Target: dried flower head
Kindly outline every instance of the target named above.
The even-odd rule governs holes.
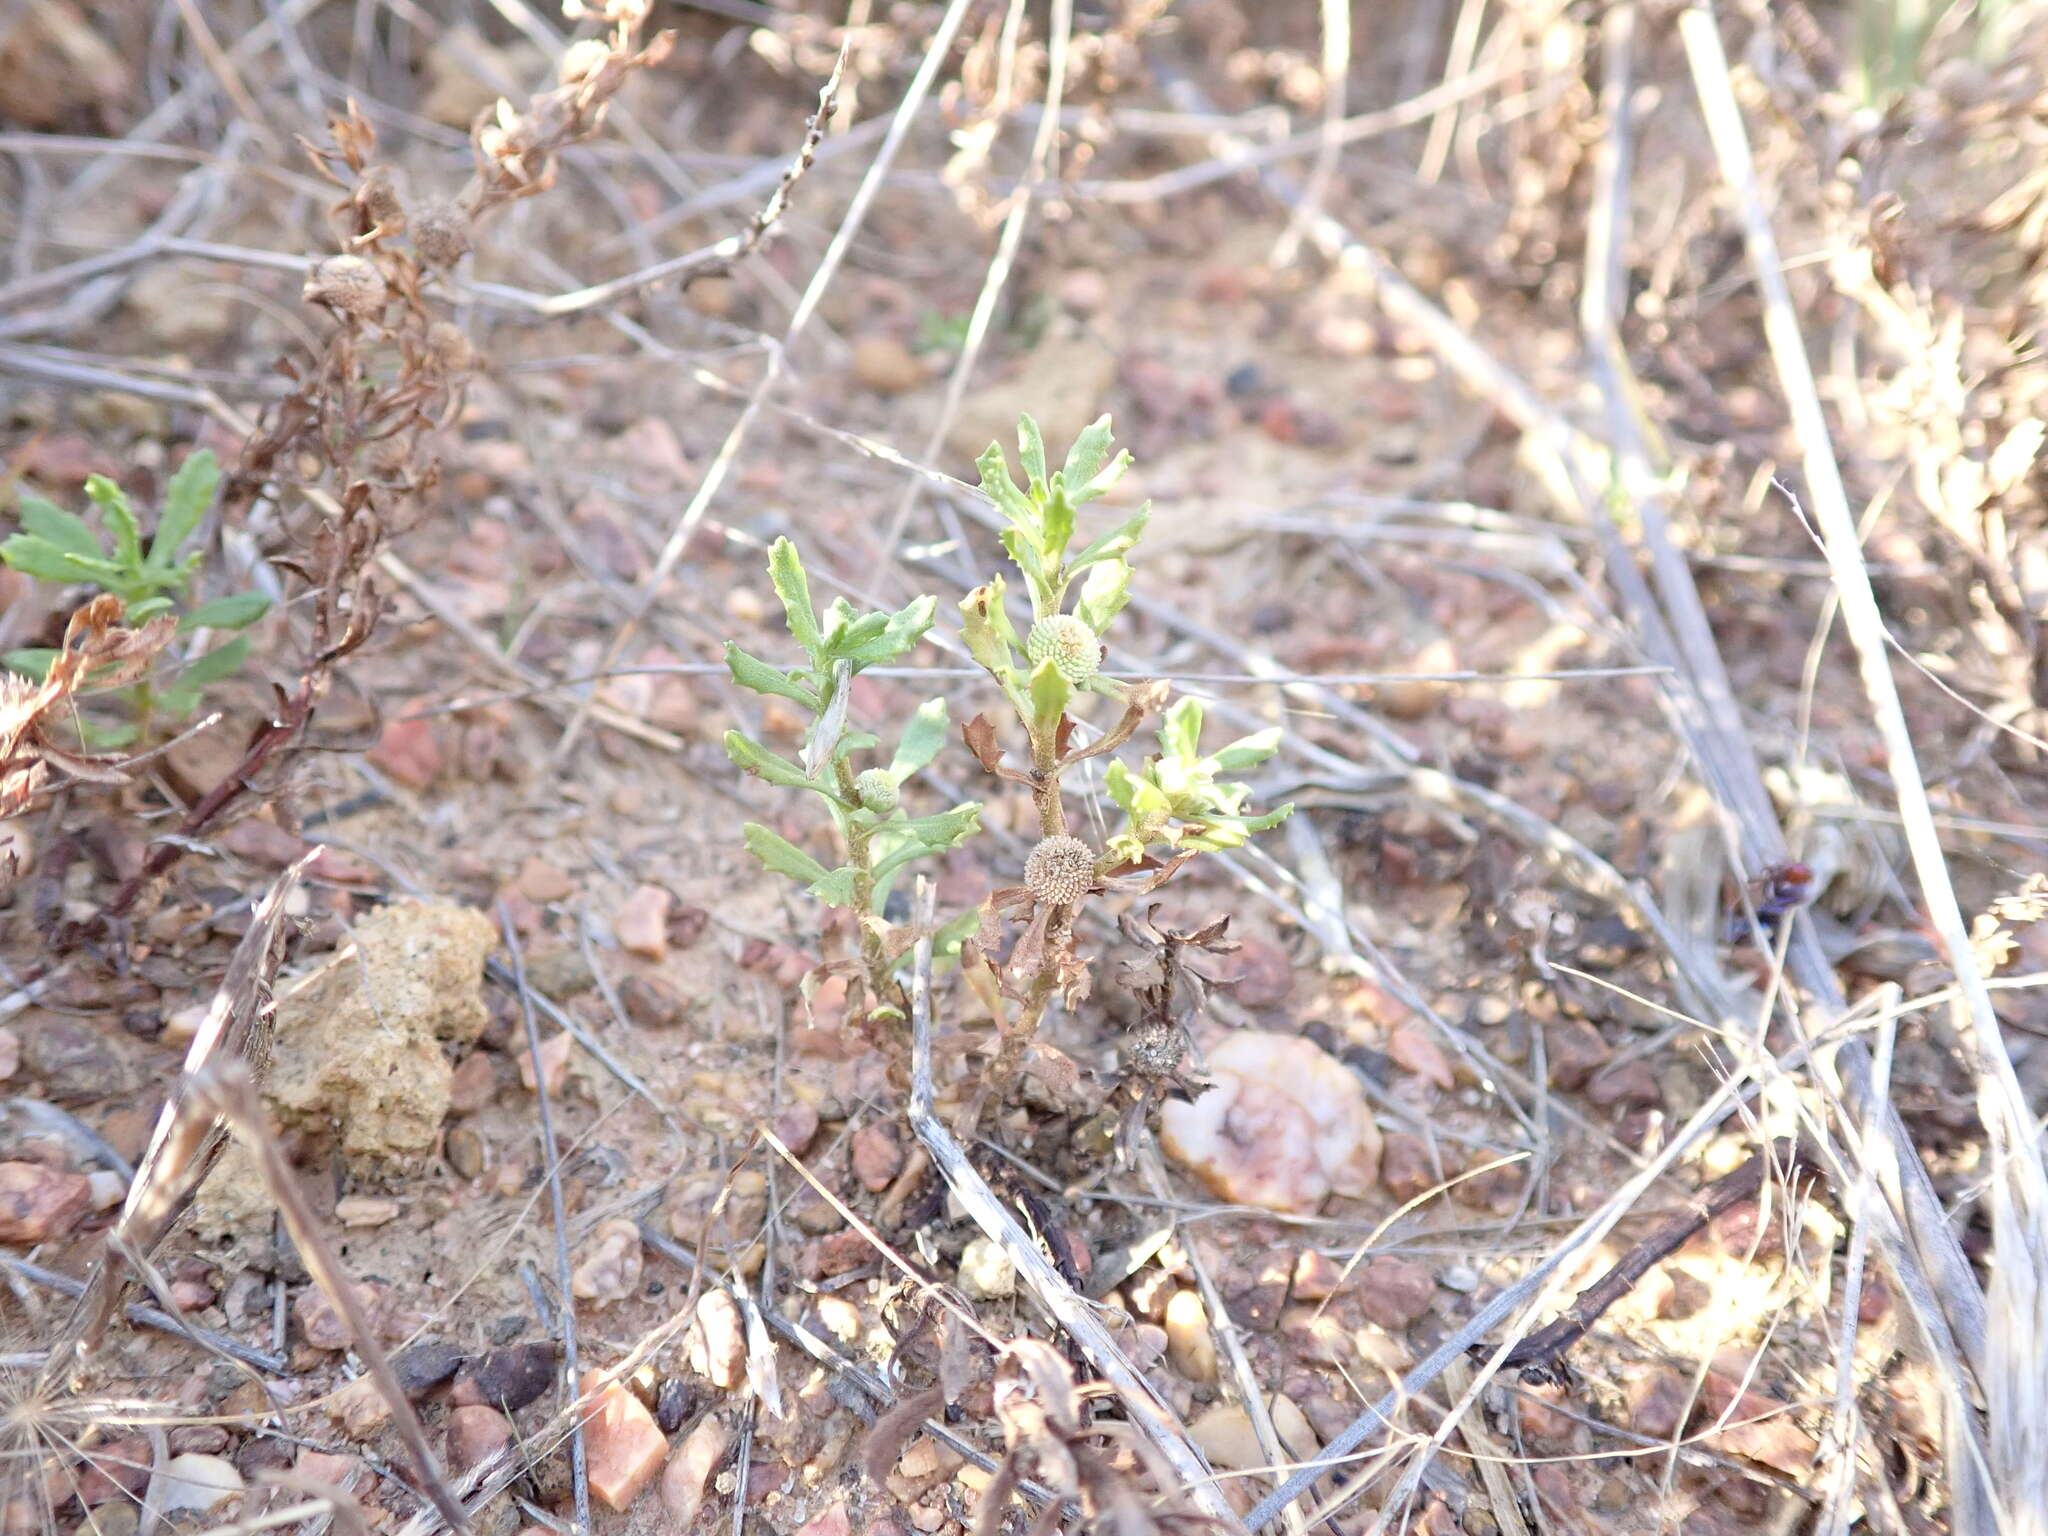
[[[558,68],[559,82],[566,86],[577,85],[600,71],[612,55],[612,49],[606,40],[598,38],[586,38],[573,43],[562,55]]]
[[[1083,683],[1096,674],[1100,661],[1100,643],[1095,631],[1083,620],[1074,614],[1054,614],[1036,623],[1029,634],[1026,647],[1027,655],[1034,667],[1050,661],[1061,676],[1071,684]]]
[[[402,231],[407,218],[393,170],[389,166],[376,165],[365,168],[353,198],[367,231],[387,236]]]
[[[459,373],[468,371],[474,365],[475,353],[469,339],[459,326],[446,320],[438,320],[429,325],[425,337],[429,351],[435,362],[446,373]]]
[[[414,216],[412,225],[413,245],[422,263],[431,268],[445,268],[453,265],[471,250],[470,220],[455,204],[444,201],[435,201],[420,208]]]
[[[1071,836],[1058,835],[1041,839],[1028,857],[1025,870],[1025,886],[1037,901],[1051,906],[1070,905],[1080,900],[1095,884],[1096,855],[1086,842]]]
[[[387,300],[388,290],[384,278],[370,260],[357,255],[335,255],[324,260],[312,271],[301,294],[306,301],[324,304],[336,312],[358,318],[373,318],[381,312]]]
[[[896,808],[900,800],[900,791],[896,782],[885,769],[873,768],[862,772],[853,780],[856,797],[863,808],[875,814],[886,814]]]

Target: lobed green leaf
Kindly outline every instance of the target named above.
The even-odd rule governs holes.
[[[128,496],[117,483],[103,475],[93,474],[87,478],[85,485],[86,495],[100,507],[115,538],[114,557],[126,571],[138,571],[143,563],[139,526]]]
[[[241,630],[254,623],[268,611],[271,600],[260,594],[251,592],[226,596],[209,601],[183,617],[179,625],[181,632],[204,628]],[[130,616],[139,616],[139,607]]]
[[[933,698],[918,707],[899,739],[895,754],[887,770],[892,779],[900,784],[929,764],[943,747],[949,732],[949,712],[944,698]]]
[[[822,666],[822,635],[812,602],[809,585],[796,547],[787,537],[778,537],[769,551],[769,571],[772,585],[785,611],[787,627],[791,635],[812,659],[814,665]]]
[[[769,663],[751,655],[728,640],[725,647],[725,656],[731,676],[737,684],[759,694],[781,696],[798,703],[815,713],[822,703],[814,689]]]

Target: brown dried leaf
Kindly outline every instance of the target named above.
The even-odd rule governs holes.
[[[995,728],[986,714],[978,714],[962,725],[962,739],[986,772],[994,774],[999,771],[1003,750],[997,742]]]

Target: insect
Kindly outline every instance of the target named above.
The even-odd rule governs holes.
[[[1814,870],[1806,863],[1793,861],[1768,865],[1746,888],[1759,925],[1767,934],[1775,934],[1784,918],[1793,910],[1811,900],[1816,893],[1813,888]],[[1729,942],[1738,942],[1749,929],[1745,915],[1739,908],[1730,913],[1728,925]]]

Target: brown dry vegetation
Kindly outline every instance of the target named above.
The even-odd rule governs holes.
[[[2048,1499],[2047,1104],[2048,806],[2048,7],[1958,3],[1902,41],[1906,4],[1233,3],[613,4],[0,4],[0,535],[23,494],[77,508],[97,471],[150,507],[196,448],[224,463],[196,594],[267,593],[252,664],[134,749],[101,750],[115,685],[187,664],[190,640],[75,586],[0,571],[0,649],[69,646],[47,681],[0,691],[0,1533],[219,1530],[937,1533],[1099,1529],[1446,1532],[2039,1531]],[[1002,561],[972,462],[1030,411],[1055,452],[1104,411],[1138,459],[1115,504],[1155,503],[1107,668],[1171,682],[1239,729],[1285,729],[1253,788],[1293,820],[1140,896],[1094,896],[1078,929],[1093,993],[1048,1017],[978,1138],[950,1139],[998,1053],[988,990],[916,963],[902,977],[931,1036],[913,1101],[905,1032],[848,1008],[850,928],[748,858],[738,828],[757,819],[829,861],[823,824],[731,765],[729,726],[795,754],[796,717],[728,681],[721,643],[791,661],[763,550],[795,537],[823,600],[940,599],[933,637],[852,700],[886,735],[934,693],[963,721],[994,703],[956,641],[959,600]],[[1348,1158],[1289,1211],[1252,1208],[1157,1118],[1214,1057],[1268,1056],[1350,1115]],[[982,798],[989,832],[931,869],[942,917],[1019,886],[1040,823],[956,741],[907,793],[925,810]],[[1133,1087],[1120,1056],[1187,1024],[1187,1085]],[[1643,1240],[1648,1270],[1597,1316],[1569,1303]],[[1786,860],[1812,872],[1782,933],[1750,925]],[[1586,1337],[1533,1362],[1506,1349],[1562,1314]],[[1099,845],[1099,781],[1076,771],[1064,812]]]

